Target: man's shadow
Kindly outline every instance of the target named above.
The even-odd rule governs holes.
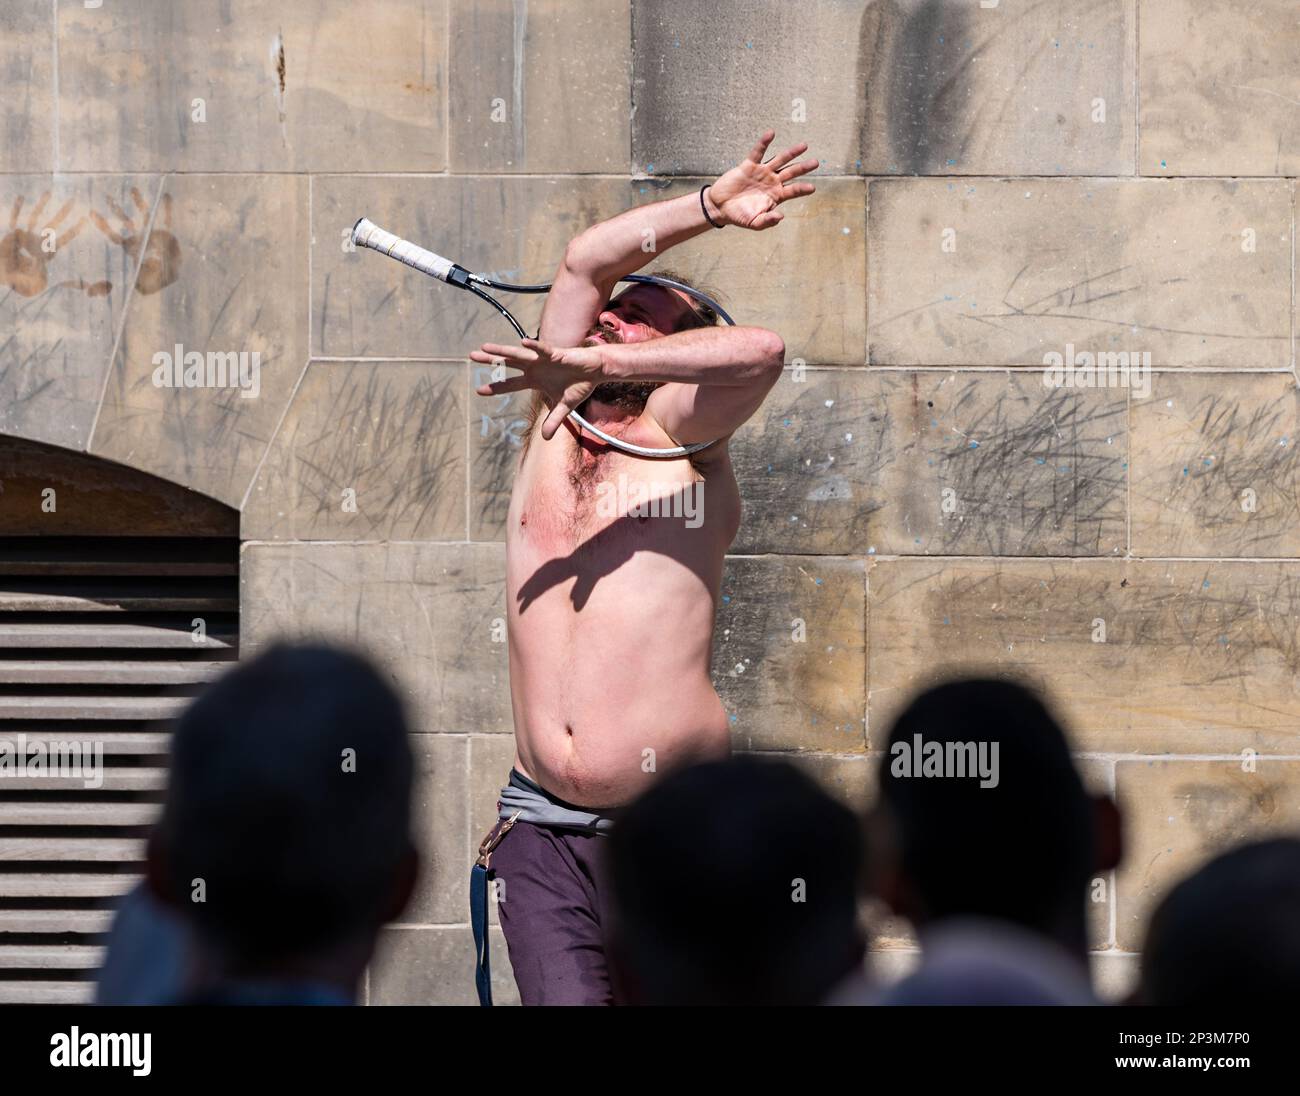
[[[703,521],[703,502],[698,503],[695,519],[687,517],[685,493],[695,488],[693,483],[674,493],[654,500],[661,516],[627,513],[577,545],[568,555],[551,559],[536,570],[521,586],[516,597],[521,614],[548,590],[570,579],[576,579],[570,597],[576,611],[585,607],[598,581],[611,574],[640,551],[652,551],[679,562],[699,578],[704,587],[711,591],[712,576],[708,572],[709,553],[692,545],[691,537],[701,538],[715,535]],[[652,523],[656,536],[650,543],[647,526]],[[686,524],[700,518],[698,526]],[[671,536],[665,536],[665,530],[671,530]]]

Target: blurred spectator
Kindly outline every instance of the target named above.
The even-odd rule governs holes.
[[[281,645],[238,667],[208,688],[181,717],[172,740],[169,784],[161,817],[149,840],[147,871],[152,891],[186,923],[192,935],[191,980],[181,1002],[220,1004],[352,1004],[382,925],[399,914],[412,894],[418,864],[410,830],[413,761],[401,701],[368,662],[352,654],[323,647]]]
[[[950,1005],[1008,1006],[1089,1005],[1097,1003],[1088,980],[1078,965],[1060,948],[1041,936],[1005,922],[978,918],[953,917],[928,926],[922,931],[925,953],[917,968],[893,985],[877,986],[858,974],[846,981],[827,1003],[834,1005],[886,1005],[899,1006]]]
[[[835,1000],[868,999],[882,1003],[1074,1003],[1092,999],[1088,973],[1087,908],[1090,880],[1119,864],[1120,818],[1112,800],[1088,795],[1072,760],[1064,731],[1039,699],[1023,686],[1003,680],[960,680],[922,692],[894,722],[880,766],[878,804],[869,819],[876,893],[916,927],[923,952],[921,966],[898,985],[876,996],[864,985],[842,987]]]
[[[615,979],[627,1003],[733,1005],[816,1004],[862,960],[865,942],[856,918],[863,847],[860,827],[852,812],[829,798],[811,779],[786,762],[739,758],[684,769],[669,775],[628,808],[611,831],[608,863],[613,905],[607,939]]]
[[[177,914],[157,900],[146,883],[140,883],[127,893],[117,907],[106,947],[104,960],[97,974],[95,1003],[105,1005],[159,1005],[173,1002],[183,992],[190,952],[187,927]]]
[[[1149,925],[1136,1001],[1143,1004],[1231,1007],[1271,1005],[1291,1007],[1300,997],[1300,838],[1284,837],[1245,845],[1220,855],[1175,886],[1162,900]]]

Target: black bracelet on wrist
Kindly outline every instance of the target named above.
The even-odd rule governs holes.
[[[716,229],[722,229],[724,226],[713,221],[708,212],[704,197],[705,192],[711,184],[706,183],[701,189],[699,193],[700,202],[703,213],[707,221]]]

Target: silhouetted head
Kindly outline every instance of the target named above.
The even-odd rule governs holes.
[[[960,680],[921,692],[894,721],[879,771],[879,797],[870,828],[879,847],[877,889],[892,907],[921,927],[951,917],[992,918],[1023,926],[1057,941],[1082,961],[1086,959],[1085,917],[1088,883],[1095,873],[1111,869],[1119,859],[1118,815],[1109,798],[1093,799],[1085,790],[1061,727],[1037,696],[1022,686],[1005,680]]]
[[[1142,1004],[1210,1006],[1225,1008],[1252,1006],[1292,1006],[1300,996],[1300,838],[1284,837],[1246,845],[1220,855],[1175,886],[1160,903],[1149,924],[1138,996]]]
[[[156,893],[185,917],[220,976],[271,976],[342,947],[368,952],[379,927],[402,910],[414,883],[416,859],[411,837],[412,756],[402,704],[390,685],[362,657],[325,647],[280,645],[233,670],[206,689],[179,719],[172,741],[169,780],[163,811],[149,843],[149,878]]]
[[[620,816],[609,837],[609,874],[613,908],[608,935],[611,964],[624,997],[637,1004],[815,1004],[861,963],[865,944],[856,920],[863,838],[853,813],[827,796],[811,779],[786,762],[739,758],[704,764],[667,775]]]

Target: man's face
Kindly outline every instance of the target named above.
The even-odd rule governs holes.
[[[699,323],[688,296],[676,290],[656,286],[634,285],[609,303],[583,341],[583,346],[644,342]],[[659,386],[659,382],[608,382],[597,386],[590,399],[628,412],[640,414],[651,392]]]

